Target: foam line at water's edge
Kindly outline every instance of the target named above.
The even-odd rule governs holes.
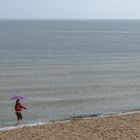
[[[15,129],[20,128],[30,127],[35,126],[44,125],[50,123],[48,122],[37,122],[39,123],[27,124],[23,124],[19,125],[15,126],[17,125],[13,126],[15,125],[11,126],[0,128],[0,131],[6,131]]]

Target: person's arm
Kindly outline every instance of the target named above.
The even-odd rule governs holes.
[[[21,104],[20,103],[21,107],[21,108],[26,109],[28,109],[26,107]]]

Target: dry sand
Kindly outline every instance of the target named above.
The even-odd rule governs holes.
[[[18,129],[1,132],[0,133],[0,140],[140,140],[140,113],[132,113],[134,114],[116,115],[104,117],[79,118],[64,122],[61,122],[51,123],[47,125],[37,126],[22,128],[18,128]]]

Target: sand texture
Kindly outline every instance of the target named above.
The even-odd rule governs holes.
[[[1,130],[0,135],[0,140],[140,140],[140,115],[139,113],[135,113],[133,114],[119,115],[115,115],[106,117],[102,117],[98,118],[96,117],[75,119],[64,122],[59,122],[51,123],[47,125],[28,127],[24,128],[20,128],[12,130],[2,132]]]

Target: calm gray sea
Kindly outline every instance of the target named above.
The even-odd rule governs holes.
[[[10,97],[14,95],[22,95],[27,98],[22,102],[29,109],[23,112],[24,119],[24,123],[34,123],[43,122],[51,120],[57,120],[81,115],[94,114],[106,114],[114,112],[121,112],[131,110],[140,109],[140,21],[77,21],[23,21],[11,21],[6,20],[4,21],[0,21],[0,127],[13,125],[16,121],[16,117],[14,111],[14,103],[16,102],[10,100]]]

